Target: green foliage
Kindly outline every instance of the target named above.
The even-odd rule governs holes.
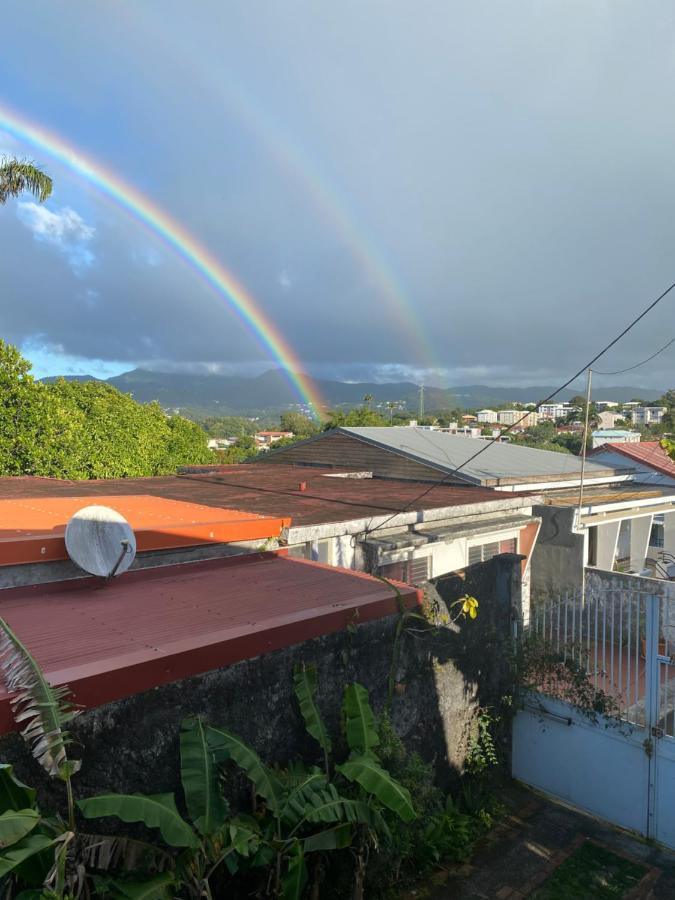
[[[318,743],[324,753],[326,771],[328,774],[329,764],[328,760],[332,749],[332,743],[315,700],[317,685],[316,672],[314,668],[304,666],[296,668],[294,675],[294,688],[307,731]]]
[[[375,725],[375,718],[368,700],[368,693],[364,687],[356,682],[347,686],[345,690],[343,707],[344,713],[346,738],[350,750],[359,753],[367,753],[380,742]]]
[[[51,177],[46,174],[38,167],[29,161],[3,156],[0,160],[0,204],[4,204],[11,197],[16,197],[27,192],[32,194],[41,203],[47,200],[51,194],[53,185]]]
[[[195,848],[198,844],[198,839],[188,824],[183,820],[178,811],[172,794],[161,794],[152,796],[116,794],[106,794],[78,801],[78,806],[83,816],[87,819],[114,816],[126,823],[143,823],[146,827],[158,829],[166,843],[173,847],[182,848]]]
[[[328,418],[324,424],[324,430],[329,430],[340,427],[354,427],[385,426],[391,423],[382,416],[365,406],[349,410],[348,412],[340,411],[333,411],[328,414]]]
[[[181,766],[181,779],[188,812],[197,830],[202,834],[210,834],[220,827],[228,814],[229,808],[220,788],[217,765],[214,753],[208,743],[205,726],[199,718],[185,721],[180,736]]]
[[[500,762],[493,733],[494,728],[499,724],[499,717],[489,708],[485,707],[478,710],[475,720],[473,733],[469,742],[465,764],[465,769],[468,773],[478,775],[485,773],[488,769],[498,766]]]
[[[314,420],[296,411],[286,411],[280,415],[280,430],[292,432],[296,439],[303,439],[317,434],[320,430]]]
[[[13,346],[0,341],[0,475],[28,474],[75,479],[137,477],[173,473],[181,465],[209,463],[214,459],[206,444],[206,435],[198,425],[179,416],[167,417],[157,403],[141,404],[104,382],[67,382],[62,379],[48,385],[35,381],[30,373],[30,365]]]

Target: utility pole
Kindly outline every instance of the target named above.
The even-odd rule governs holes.
[[[419,415],[420,421],[424,416],[424,386],[423,383],[420,387],[419,392],[420,397],[419,404]]]
[[[584,427],[582,444],[580,482],[579,490],[578,513],[578,526],[582,534],[584,534],[581,520],[583,499],[584,481],[589,425],[589,416],[591,396],[592,371],[589,367],[588,373],[586,403]],[[581,602],[582,608],[585,606],[585,566],[586,560],[584,560],[584,565],[582,569]]]

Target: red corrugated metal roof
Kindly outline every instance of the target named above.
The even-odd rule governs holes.
[[[433,509],[508,500],[525,494],[499,492],[474,486],[438,485],[429,490],[429,484],[402,480],[340,477],[338,470],[285,465],[246,464],[220,467],[217,472],[166,477],[77,482],[0,478],[0,498],[75,496],[90,498],[91,502],[100,495],[119,497],[132,494],[143,494],[251,512],[263,515],[290,517],[294,526],[340,522],[392,513],[413,504],[412,509]]]
[[[34,655],[53,685],[70,684],[78,703],[92,707],[342,629],[351,623],[384,617],[397,611],[396,598],[389,587],[371,576],[271,554],[130,572],[107,584],[94,579],[3,591],[0,597],[0,614]],[[14,729],[7,694],[0,688],[0,734]],[[408,608],[421,602],[421,593],[408,585],[398,585]]]
[[[606,443],[594,449],[590,455],[597,454],[604,450],[611,450],[637,462],[642,463],[655,470],[671,477],[675,477],[675,463],[658,441],[644,441],[636,443]]]
[[[13,499],[0,499],[0,565],[17,564],[67,559],[64,537],[66,523],[76,511],[95,502],[115,509],[128,520],[136,535],[138,551],[143,551],[200,545],[206,543],[263,540],[280,536],[282,528],[289,524],[289,518],[268,517],[238,510],[219,508],[143,494],[126,495],[82,495],[71,497],[55,497],[50,494],[54,481],[38,482],[48,495]]]

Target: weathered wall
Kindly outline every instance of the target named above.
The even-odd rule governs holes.
[[[73,735],[83,748],[84,767],[76,779],[79,797],[107,790],[152,793],[178,789],[178,735],[181,718],[197,714],[242,736],[269,762],[283,762],[299,756],[319,761],[316,745],[306,736],[292,690],[292,668],[299,663],[317,665],[319,685],[318,701],[333,735],[339,735],[341,698],[345,684],[356,679],[368,688],[377,714],[386,704],[388,680],[394,657],[397,615],[380,621],[355,625],[346,630],[84,712],[73,725]],[[510,637],[520,583],[520,556],[504,556],[466,570],[464,576],[450,576],[429,587],[428,596],[449,603],[468,592],[479,599],[479,617],[456,625],[426,630],[418,620],[410,620],[416,634],[403,634],[394,675],[398,686],[393,699],[392,715],[395,728],[407,744],[435,764],[441,782],[451,783],[462,768],[469,728],[477,706],[495,706],[511,691],[509,659]],[[49,803],[61,802],[61,787],[42,779],[17,734],[0,739],[0,760],[14,763],[19,777],[38,786]]]
[[[538,538],[532,554],[531,569],[531,591],[533,600],[544,597],[559,596],[568,591],[580,591],[585,562],[585,535],[572,532],[576,509],[569,507],[559,507],[544,505],[533,506],[533,514],[542,518],[542,523]]]

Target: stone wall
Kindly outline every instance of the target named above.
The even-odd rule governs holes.
[[[72,726],[77,743],[72,755],[82,754],[84,764],[75,781],[79,797],[105,791],[180,792],[178,773],[178,736],[181,718],[197,714],[242,736],[269,762],[283,763],[297,757],[320,762],[315,743],[306,735],[292,689],[292,671],[298,663],[315,665],[318,671],[319,704],[335,740],[337,754],[341,754],[340,709],[344,685],[356,679],[370,689],[372,706],[379,715],[385,707],[391,666],[396,684],[392,704],[392,722],[407,746],[434,764],[441,784],[450,785],[462,771],[469,732],[477,707],[496,706],[511,692],[510,637],[519,602],[521,556],[505,555],[466,570],[462,576],[444,577],[426,589],[429,605],[438,604],[442,613],[452,602],[468,593],[479,599],[479,618],[431,629],[418,619],[408,619],[398,645],[396,639],[399,616],[353,626],[348,629],[83,712]],[[14,763],[19,777],[37,786],[49,804],[61,802],[61,785],[45,782],[17,734],[0,738],[0,760]]]

